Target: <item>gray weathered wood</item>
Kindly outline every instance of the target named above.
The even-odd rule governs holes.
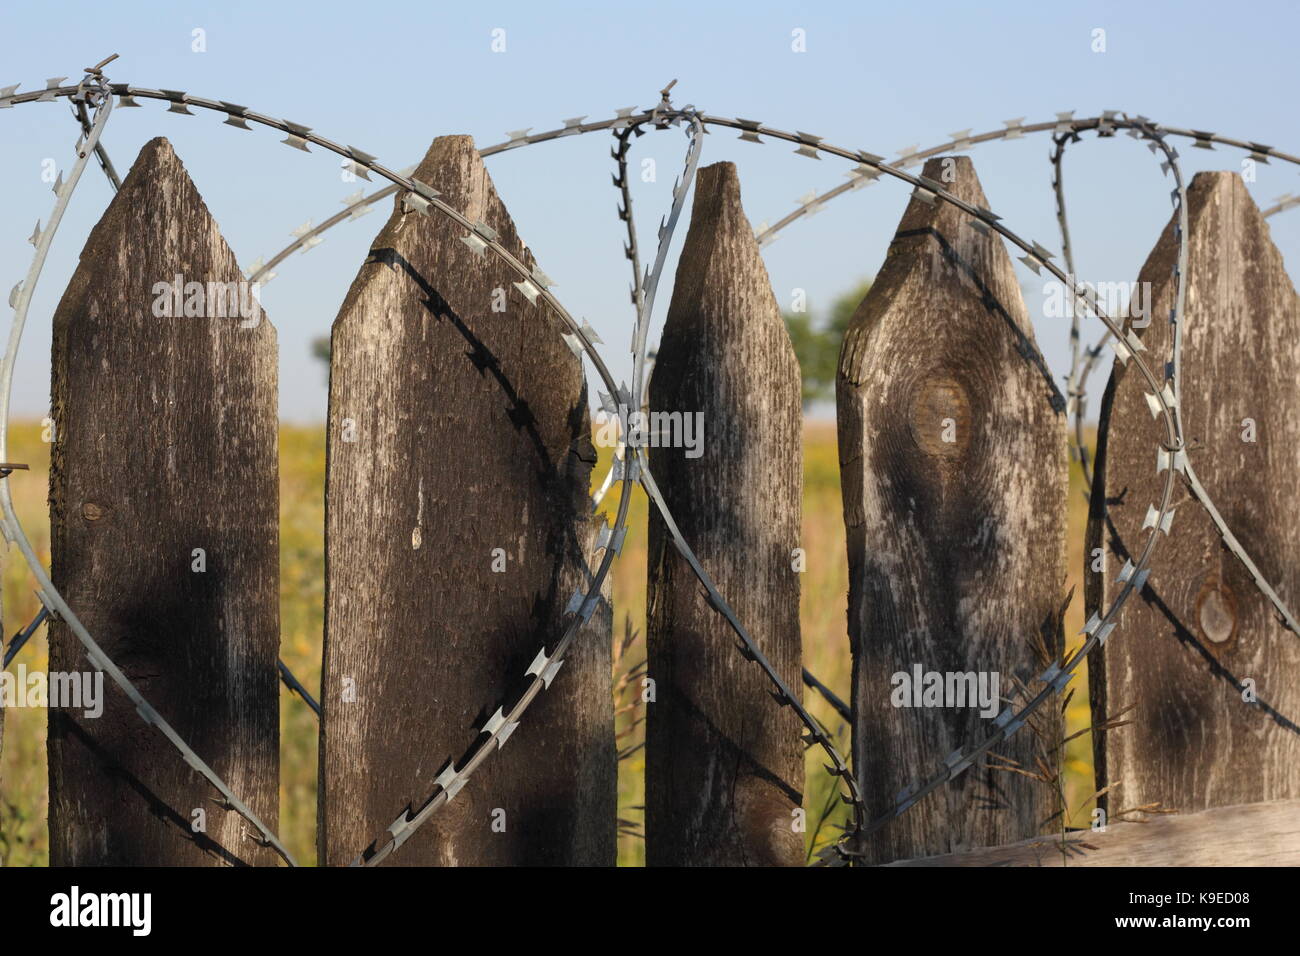
[[[52,361],[54,423],[50,486],[53,581],[99,644],[186,741],[274,831],[278,815],[278,561],[277,358],[275,331],[265,318],[220,317],[205,284],[243,281],[236,259],[168,141],[150,140],[90,237],[54,318]],[[87,719],[81,709],[49,709],[50,857],[54,865],[273,863],[277,857],[243,837],[244,821],[214,805],[214,789],[186,764],[163,736],[142,722],[127,698],[105,679],[103,716]],[[82,647],[63,623],[50,626],[51,670],[92,672]],[[177,277],[204,285],[204,303],[185,293],[192,314],[157,315],[160,284]],[[196,808],[206,814],[206,834],[192,832]],[[203,549],[206,570],[195,571],[195,549]]]
[[[1300,638],[1284,629],[1243,565],[1224,547],[1211,521],[1179,481],[1170,536],[1159,543],[1145,592],[1130,599],[1114,636],[1089,662],[1095,721],[1132,706],[1131,725],[1094,738],[1099,786],[1118,786],[1104,800],[1115,808],[1157,803],[1184,811],[1300,796]],[[1300,304],[1264,221],[1238,175],[1226,172],[1198,173],[1189,190],[1189,256],[1182,361],[1181,410],[1193,468],[1235,534],[1293,611],[1300,600],[1300,420]],[[1139,553],[1150,531],[1141,531],[1149,504],[1157,504],[1166,473],[1156,472],[1156,450],[1165,433],[1147,409],[1145,382],[1130,366],[1115,366],[1103,400],[1088,542],[1088,610],[1112,601],[1121,565]],[[1170,356],[1174,265],[1178,254],[1171,220],[1143,267],[1138,281],[1150,284],[1151,323],[1138,333],[1146,349],[1143,356],[1159,376]],[[1237,686],[1253,679],[1258,703],[1247,707]],[[1105,572],[1093,573],[1091,555],[1096,547],[1105,547]],[[1257,441],[1242,441],[1252,418]]]
[[[1104,831],[1080,831],[1067,834],[1068,849],[1063,852],[1060,836],[1032,838],[1009,845],[972,850],[967,852],[900,861],[887,865],[901,867],[1065,866],[1072,867],[1121,866],[1150,867],[1182,867],[1186,866],[1247,867],[1300,866],[1300,799],[1231,806],[1191,813],[1148,817],[1142,822],[1110,823]]]
[[[327,594],[319,836],[322,863],[345,864],[379,838],[407,807],[417,807],[435,793],[434,779],[452,757],[461,767],[488,716],[517,698],[535,654],[562,634],[567,602],[586,571],[591,545],[588,489],[594,456],[582,365],[561,339],[562,324],[540,301],[534,306],[511,284],[516,277],[490,252],[481,257],[462,241],[465,232],[442,216],[403,212],[400,200],[376,239],[333,325],[327,484]],[[388,865],[614,864],[616,772],[610,664],[611,618],[606,608],[588,622],[555,680],[529,710],[505,747],[480,766],[464,789],[389,859]],[[527,264],[533,263],[468,136],[437,138],[414,175],[435,187],[452,207],[498,231],[502,243]]]
[[[702,456],[690,458],[684,448],[652,448],[650,456],[657,482],[687,542],[770,661],[791,688],[800,688],[799,580],[791,553],[799,544],[802,485],[800,371],[741,201],[735,165],[721,163],[699,170],[692,215],[650,388],[650,408],[660,412],[703,413]],[[658,513],[652,508],[649,527],[648,674],[655,681],[656,701],[648,705],[646,755],[646,852],[648,865],[796,865],[803,862],[803,836],[793,826],[804,788],[801,728],[793,709],[776,706],[766,676],[736,650],[737,637],[704,599],[702,589],[675,548]]]
[[[849,627],[853,655],[854,765],[871,815],[890,809],[898,792],[932,774],[950,752],[988,735],[993,723],[975,708],[896,708],[891,702],[896,672],[998,672],[1003,698],[1018,697],[1011,679],[1031,680],[1045,665],[1033,648],[1040,640],[1056,655],[1061,643],[1059,616],[1065,594],[1067,461],[1064,407],[1037,350],[1011,261],[999,237],[981,235],[956,208],[913,198],[901,222],[885,263],[851,321],[842,349],[837,386],[840,456],[850,572]],[[1056,808],[1051,785],[977,765],[870,838],[864,849],[872,863],[1000,842],[1035,834]],[[1060,740],[1057,709],[1049,706],[1036,721],[1041,740],[1027,727],[995,751],[1037,771],[1036,757]],[[963,158],[928,160],[924,174],[974,205],[988,206],[971,163]]]

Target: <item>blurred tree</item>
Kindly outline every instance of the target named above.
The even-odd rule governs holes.
[[[331,344],[331,338],[327,335],[314,338],[311,343],[311,352],[312,356],[322,361],[328,369],[330,360]]]
[[[834,299],[827,317],[815,319],[811,312],[782,313],[802,372],[802,395],[805,408],[813,402],[833,399],[840,348],[845,331],[854,312],[871,287],[871,279],[864,279]]]

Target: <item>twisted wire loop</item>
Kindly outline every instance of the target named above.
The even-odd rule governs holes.
[[[618,387],[594,345],[594,330],[575,321],[550,291],[548,278],[527,268],[486,230],[440,200],[433,186],[383,167],[374,156],[320,137],[307,127],[254,112],[246,107],[183,93],[107,83],[98,72],[75,87],[61,87],[62,78],[49,81],[44,91],[15,95],[16,87],[0,91],[0,107],[81,94],[95,110],[91,131],[79,145],[79,158],[67,187],[55,186],[59,198],[50,228],[34,237],[38,250],[28,281],[15,288],[16,318],[0,374],[0,458],[4,457],[12,374],[32,289],[58,221],[91,151],[95,150],[116,94],[122,107],[137,106],[136,97],[170,101],[169,112],[191,115],[188,105],[227,114],[226,124],[248,130],[250,122],[285,132],[285,144],[307,152],[309,143],[339,154],[362,179],[371,171],[390,181],[389,195],[403,191],[406,210],[428,215],[431,209],[467,230],[466,240],[482,252],[489,250],[521,279],[515,285],[531,299],[542,298],[559,317],[569,347],[590,359],[620,414],[642,407],[648,324],[669,244],[697,164],[705,126],[738,129],[741,139],[761,144],[762,136],[795,144],[795,153],[814,159],[826,154],[857,163],[849,183],[807,203],[759,236],[761,241],[831,198],[887,175],[913,187],[914,195],[951,204],[964,214],[968,226],[986,234],[992,230],[1025,253],[1020,260],[1038,275],[1045,268],[1102,322],[1123,361],[1131,361],[1150,390],[1146,399],[1165,429],[1160,454],[1185,464],[1185,445],[1178,404],[1187,243],[1186,193],[1175,151],[1164,142],[1167,135],[1193,137],[1198,147],[1218,143],[1250,150],[1253,157],[1300,160],[1263,145],[1107,114],[1080,122],[1060,113],[1056,122],[1025,127],[1019,119],[1005,122],[1005,129],[973,137],[967,131],[942,146],[922,152],[909,150],[893,164],[872,153],[834,146],[811,134],[785,132],[754,121],[706,115],[692,108],[672,109],[665,89],[660,105],[635,116],[633,107],[597,123],[568,120],[563,129],[530,136],[525,129],[483,155],[579,133],[612,129],[619,131],[617,184],[624,193],[635,306],[633,391]],[[1172,196],[1179,215],[1179,259],[1172,353],[1163,382],[1148,367],[1132,329],[1126,331],[1102,309],[1093,291],[1075,279],[1071,261],[1063,272],[1047,249],[1012,232],[995,213],[952,196],[937,183],[908,173],[905,168],[937,153],[1051,128],[1058,133],[1095,129],[1103,136],[1125,127],[1163,152],[1177,184]],[[554,678],[575,635],[601,601],[600,588],[622,544],[633,483],[639,482],[661,513],[675,544],[707,592],[709,602],[740,638],[740,653],[760,666],[775,686],[778,704],[794,707],[808,731],[807,742],[820,744],[832,761],[829,771],[843,780],[854,816],[841,839],[818,853],[820,865],[849,865],[862,855],[856,843],[968,768],[981,756],[1014,734],[1039,707],[1066,686],[1079,664],[1111,635],[1131,594],[1143,590],[1161,534],[1169,535],[1176,472],[1185,471],[1194,489],[1199,485],[1189,468],[1168,467],[1158,507],[1150,507],[1149,535],[1138,558],[1120,573],[1119,591],[1105,611],[1095,610],[1084,627],[1085,642],[1037,678],[1044,686],[1018,711],[1010,705],[994,719],[994,731],[972,746],[952,752],[932,776],[900,793],[888,810],[867,822],[855,776],[823,731],[768,662],[720,594],[681,535],[649,471],[647,449],[635,446],[630,462],[622,444],[611,477],[624,483],[614,524],[596,540],[604,554],[587,590],[576,591],[566,610],[574,616],[549,654],[544,646],[526,672],[529,684],[508,711],[500,706],[480,731],[480,741],[463,767],[449,761],[435,781],[436,792],[417,809],[407,808],[388,829],[386,842],[374,841],[352,863],[375,866],[404,843],[439,807],[453,799],[477,767],[514,731],[528,705]],[[691,143],[684,172],[674,189],[672,212],[661,226],[655,266],[640,277],[626,176],[626,143],[645,123],[663,129],[686,122]],[[293,860],[274,837],[150,707],[82,627],[43,571],[17,520],[6,485],[0,488],[4,536],[17,541],[40,584],[44,607],[69,623],[92,657],[136,703],[142,719],[159,727],[192,766],[199,770],[292,866]],[[304,232],[295,248],[310,248],[324,225]],[[269,262],[254,275],[273,276]],[[1202,488],[1198,499],[1216,514]],[[111,164],[97,151],[111,182]],[[1231,534],[1220,518],[1216,523],[1227,538]],[[335,221],[354,217],[346,210]],[[1063,199],[1057,217],[1064,223]]]
[[[1211,519],[1225,546],[1246,568],[1257,588],[1273,606],[1283,627],[1300,636],[1300,623],[1260,570],[1241,542],[1230,529],[1217,506],[1200,481],[1188,456],[1166,448],[1161,454],[1160,464],[1181,472],[1190,493]],[[1072,359],[1068,390],[1074,421],[1074,448],[1083,472],[1086,495],[1091,487],[1093,478],[1085,437],[1086,382],[1104,349],[1113,339],[1108,329],[1094,345],[1083,353],[1082,362],[1079,350],[1078,311],[1071,308]],[[1180,241],[1176,287],[1178,296],[1176,316],[1181,319],[1185,293],[1183,289],[1187,263],[1185,188],[1177,151],[1165,139],[1172,130],[1138,116],[1131,122],[1130,135],[1147,142],[1150,149],[1163,155],[1162,172],[1174,174],[1179,217],[1178,230]],[[1057,216],[1062,235],[1063,250],[1070,272],[1074,274],[1060,167],[1066,141],[1078,142],[1077,136],[1059,138],[1052,156],[1054,170],[1053,186],[1057,202]],[[1181,402],[1181,347],[1183,323],[1175,322],[1173,371],[1170,379],[1175,399]],[[1300,204],[1300,198],[1288,199],[1262,214],[1268,216]],[[1220,138],[1203,133],[1195,145],[1200,146]],[[1257,148],[1252,148],[1252,156],[1262,155]],[[1291,160],[1273,150],[1272,155]]]

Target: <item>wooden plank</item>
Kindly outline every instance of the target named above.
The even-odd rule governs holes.
[[[250,308],[245,319],[207,283],[242,283],[236,259],[169,143],[160,137],[146,144],[126,180],[92,233],[53,320],[52,383],[54,428],[50,485],[53,581],[99,644],[200,757],[274,830],[278,815],[278,577],[277,344],[271,323]],[[81,708],[50,708],[50,852],[52,865],[271,863],[278,857],[242,836],[245,821],[213,804],[214,791],[158,732],[143,723],[126,697],[105,680],[103,716],[88,719]],[[51,670],[91,672],[83,648],[63,623],[50,626]],[[157,285],[178,280],[182,303]],[[206,833],[193,833],[197,809],[205,816]],[[244,287],[242,305],[256,305]]]
[[[850,323],[842,350],[837,387],[840,453],[850,573],[849,628],[854,660],[854,765],[871,815],[890,810],[899,791],[933,774],[951,752],[989,735],[993,722],[979,707],[900,707],[892,699],[907,688],[892,675],[921,673],[998,675],[1002,698],[1019,699],[1012,678],[1028,682],[1046,666],[1034,646],[1041,641],[1055,656],[1061,645],[1059,616],[1065,595],[1067,460],[1064,404],[1038,352],[1011,261],[998,236],[980,234],[956,208],[913,198],[904,215],[883,267]],[[868,839],[864,849],[872,863],[1007,841],[1038,833],[1056,807],[1051,785],[977,765]],[[1050,707],[997,752],[1032,770],[1041,755],[1052,769],[1060,730],[1057,708]],[[928,160],[923,173],[969,203],[988,207],[970,160],[960,157]]]
[[[1105,802],[1117,808],[1157,803],[1183,811],[1300,796],[1300,638],[1286,631],[1242,564],[1224,546],[1210,519],[1179,481],[1170,536],[1159,543],[1144,593],[1130,599],[1114,636],[1090,661],[1095,722],[1129,707],[1131,725],[1094,738],[1099,786],[1119,785]],[[1293,611],[1300,600],[1300,480],[1300,424],[1295,417],[1300,405],[1300,305],[1265,222],[1236,173],[1197,173],[1189,190],[1189,254],[1182,362],[1181,410],[1193,468],[1236,536]],[[1165,474],[1156,471],[1156,451],[1165,431],[1148,410],[1145,384],[1135,371],[1115,365],[1103,400],[1088,549],[1106,548],[1105,573],[1088,572],[1088,610],[1112,601],[1122,563],[1140,552],[1149,532],[1141,530],[1149,504],[1158,504]],[[1140,332],[1146,359],[1159,376],[1170,356],[1173,268],[1178,254],[1171,220],[1141,271],[1139,283],[1149,283],[1152,322]],[[1252,679],[1258,703],[1246,705],[1239,685]],[[1253,421],[1255,441],[1247,441],[1247,418]]]
[[[1192,813],[1148,817],[1145,821],[1111,823],[1104,831],[1070,831],[1064,849],[1059,837],[1033,838],[1005,846],[977,849],[968,852],[893,862],[890,867],[958,867],[1043,866],[1094,867],[1103,866],[1176,867],[1186,866],[1247,867],[1300,866],[1300,800],[1282,801],[1224,807]]]
[[[466,233],[442,216],[403,212],[400,197],[350,290],[333,327],[327,478],[327,595],[321,765],[321,860],[344,865],[381,837],[407,806],[418,807],[436,792],[433,780],[451,758],[461,768],[488,717],[518,697],[533,657],[562,634],[567,602],[586,570],[590,547],[590,472],[595,459],[582,365],[562,340],[559,319],[512,287],[514,277],[491,252],[479,257],[462,239]],[[462,791],[391,857],[385,865],[613,865],[615,856],[616,754],[613,734],[610,617],[607,610],[591,618],[552,685],[532,707],[503,750],[482,764]],[[471,219],[487,223],[522,262],[533,264],[469,137],[437,138],[415,174]]]
[[[802,485],[800,371],[741,201],[735,164],[719,163],[699,170],[690,227],[683,249],[650,390],[651,411],[701,416],[698,447],[652,447],[651,468],[678,526],[719,590],[790,688],[800,688],[799,580],[791,552],[799,546]],[[648,865],[800,865],[804,860],[802,835],[793,825],[802,797],[804,777],[800,725],[793,709],[776,706],[768,679],[736,650],[737,638],[704,599],[701,587],[674,546],[657,511],[652,507],[649,526],[648,673],[655,682],[656,701],[648,706],[646,754],[646,855]]]

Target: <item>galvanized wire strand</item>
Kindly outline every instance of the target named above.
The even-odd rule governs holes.
[[[3,656],[3,667],[8,668],[12,661],[30,639],[38,628],[49,616],[48,610],[42,605],[40,610],[29,624],[17,633],[11,641]]]

